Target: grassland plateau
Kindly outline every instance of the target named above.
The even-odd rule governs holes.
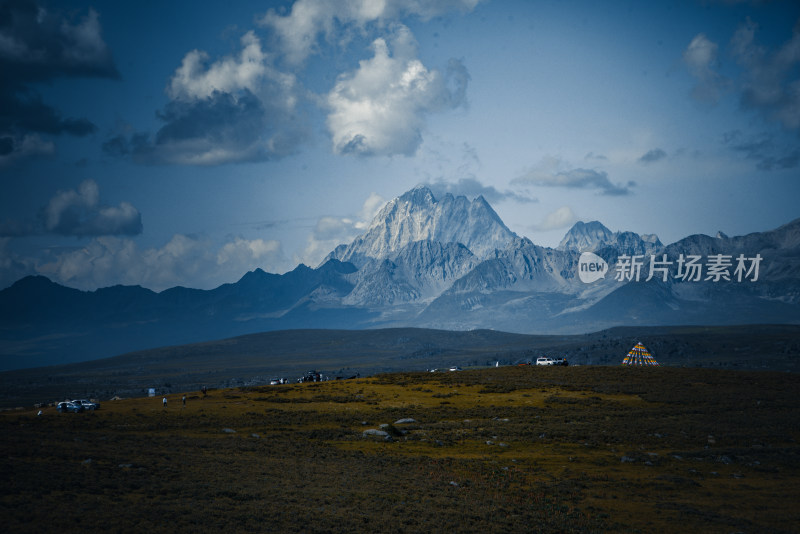
[[[97,412],[58,414],[54,407],[0,413],[0,507],[6,532],[526,532],[797,532],[800,525],[800,409],[797,402],[800,374],[770,371],[604,366],[556,367],[508,366],[463,372],[382,374],[367,378],[304,384],[213,389],[205,396],[197,391],[169,394],[166,408],[159,397],[105,401]]]
[[[329,377],[413,371],[458,366],[465,368],[530,362],[541,356],[566,357],[571,365],[618,365],[637,340],[643,342],[662,366],[746,370],[800,371],[800,325],[760,325],[727,326],[618,327],[593,333],[577,335],[526,335],[487,330],[453,331],[413,328],[394,328],[367,330],[289,330],[260,333],[213,341],[139,351],[102,359],[62,365],[0,372],[0,409],[51,403],[76,398],[146,397],[150,388],[155,388],[158,395],[198,390],[202,387],[225,387],[266,385],[274,378],[296,379],[313,369]]]

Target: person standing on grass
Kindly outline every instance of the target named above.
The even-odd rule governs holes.
[[[185,408],[186,402],[186,396],[185,393],[182,397],[182,403]]]
[[[168,407],[167,406],[167,398],[165,397],[163,397],[162,403],[164,408]]]

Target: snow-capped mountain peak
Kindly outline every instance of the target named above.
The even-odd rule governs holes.
[[[590,251],[595,250],[601,246],[614,240],[615,234],[598,221],[593,221],[586,223],[578,220],[563,238],[558,247],[561,250]]]
[[[443,243],[459,243],[466,247],[478,258],[484,258],[508,245],[516,236],[503,222],[482,196],[470,201],[464,196],[454,196],[448,193],[437,201],[430,189],[424,186],[417,187],[388,202],[373,219],[365,233],[348,245],[337,247],[330,257],[344,261],[348,261],[360,266],[370,259],[383,259],[390,258],[410,244],[419,241],[429,241]]]
[[[611,231],[597,221],[575,224],[556,250],[513,235],[481,196],[473,200],[448,194],[437,200],[427,187],[418,187],[387,203],[362,236],[332,252],[327,261],[315,269],[302,265],[280,276],[255,269],[237,282],[206,291],[177,287],[157,293],[138,287],[115,287],[86,293],[54,284],[43,278],[26,278],[0,292],[0,324],[5,330],[22,332],[19,357],[28,357],[30,347],[49,358],[48,365],[76,352],[100,358],[110,347],[120,353],[143,348],[141,340],[162,345],[185,343],[189,334],[197,341],[276,329],[327,328],[421,327],[460,330],[483,328],[529,333],[585,332],[622,325],[737,324],[800,323],[800,218],[773,230],[734,237],[693,235],[664,247],[656,236]],[[620,256],[659,254],[659,262],[673,265],[663,277],[643,263],[641,272],[624,279]],[[608,275],[591,283],[581,279],[581,251],[593,250],[608,263]],[[682,255],[699,257],[697,278],[678,275]],[[721,267],[726,256],[731,266],[719,280],[707,276],[712,266]],[[750,263],[746,274],[737,268],[740,257]],[[52,345],[51,339],[70,339],[69,345]]]
[[[598,221],[593,221],[586,223],[579,221],[569,230],[558,246],[558,250],[582,252],[599,250],[604,247],[611,246],[615,247],[619,252],[627,254],[641,254],[653,252],[663,247],[658,237],[654,234],[637,234],[633,232],[613,232]]]

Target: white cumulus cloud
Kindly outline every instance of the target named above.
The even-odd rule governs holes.
[[[222,265],[231,264],[235,265],[252,264],[264,260],[268,261],[277,256],[282,254],[280,242],[275,240],[267,240],[261,239],[247,240],[237,236],[234,240],[224,244],[217,253],[217,264]]]
[[[295,75],[281,71],[274,66],[272,56],[265,51],[260,40],[252,30],[241,37],[241,50],[237,53],[213,60],[205,51],[195,50],[187,53],[169,81],[165,91],[171,99],[157,115],[164,124],[152,137],[148,134],[120,135],[107,140],[103,147],[107,153],[117,156],[130,156],[142,163],[194,165],[210,165],[276,159],[293,153],[309,134],[302,110],[298,109],[303,91]]]
[[[141,233],[142,229],[141,215],[135,207],[126,201],[116,206],[103,206],[99,204],[99,187],[94,180],[84,180],[76,190],[59,191],[42,210],[42,216],[45,232],[64,235],[87,236],[118,235],[135,235]]]
[[[59,191],[40,209],[37,220],[7,220],[0,222],[0,237],[21,237],[33,235],[52,234],[69,236],[139,235],[142,231],[141,213],[129,202],[122,202],[116,206],[101,205],[99,187],[94,180],[85,180],[75,189]]]
[[[383,208],[387,201],[375,192],[371,192],[365,201],[360,212],[359,211],[360,226],[356,225],[360,229],[365,229],[372,220],[382,208]]]
[[[140,285],[157,291],[184,284],[191,279],[194,287],[208,289],[237,280],[246,272],[258,267],[274,272],[278,266],[286,263],[278,241],[248,240],[238,237],[220,245],[214,245],[208,239],[176,233],[164,246],[141,249],[133,239],[106,236],[94,238],[85,246],[69,250],[54,250],[46,261],[38,261],[34,271],[64,285],[88,290],[117,284]]]
[[[204,51],[194,50],[185,55],[180,67],[173,74],[167,89],[168,94],[172,99],[185,98],[197,99],[210,97],[215,91],[235,94],[238,90],[247,89],[254,94],[258,93],[265,77],[281,77],[271,68],[268,56],[262,49],[260,41],[253,31],[249,31],[241,39],[242,50],[237,55],[224,57],[212,63],[208,54]],[[291,76],[286,74],[286,83],[291,84]]]
[[[269,11],[258,21],[262,26],[269,27],[276,32],[287,60],[292,63],[300,63],[316,52],[319,38],[322,37],[331,42],[338,36],[336,31],[349,30],[363,31],[369,23],[384,25],[403,16],[413,15],[425,20],[450,12],[470,12],[481,0],[442,0],[433,2],[422,0],[340,0],[333,2],[326,0],[298,0],[293,5],[290,12],[284,15],[274,10]]]
[[[358,214],[346,217],[326,216],[320,217],[308,238],[307,245],[301,256],[295,258],[295,262],[313,266],[319,265],[327,255],[339,245],[348,243],[366,231],[370,223],[387,202],[377,193],[372,192],[367,198]]]
[[[567,206],[563,206],[547,214],[542,221],[531,226],[532,230],[543,231],[549,231],[572,226],[578,219],[571,208]]]
[[[451,62],[446,73],[425,67],[416,56],[416,42],[407,27],[398,24],[390,41],[378,37],[372,44],[373,57],[359,62],[359,67],[354,72],[342,75],[326,98],[330,111],[327,120],[335,153],[351,153],[359,155],[413,155],[420,144],[427,114],[462,105],[469,74],[460,62]]]

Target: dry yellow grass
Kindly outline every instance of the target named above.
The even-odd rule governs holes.
[[[161,397],[107,401],[97,413],[58,414],[50,407],[39,418],[31,410],[0,415],[3,435],[0,468],[5,482],[0,498],[6,527],[15,532],[118,530],[352,532],[397,531],[690,532],[796,532],[799,524],[800,410],[796,405],[797,375],[702,370],[586,368],[505,368],[442,374],[412,373],[345,381],[209,391],[208,397],[190,391],[184,407],[180,395],[169,395],[167,409],[161,406]],[[382,428],[391,438],[364,436],[364,430]],[[405,417],[415,422],[395,423]]]

